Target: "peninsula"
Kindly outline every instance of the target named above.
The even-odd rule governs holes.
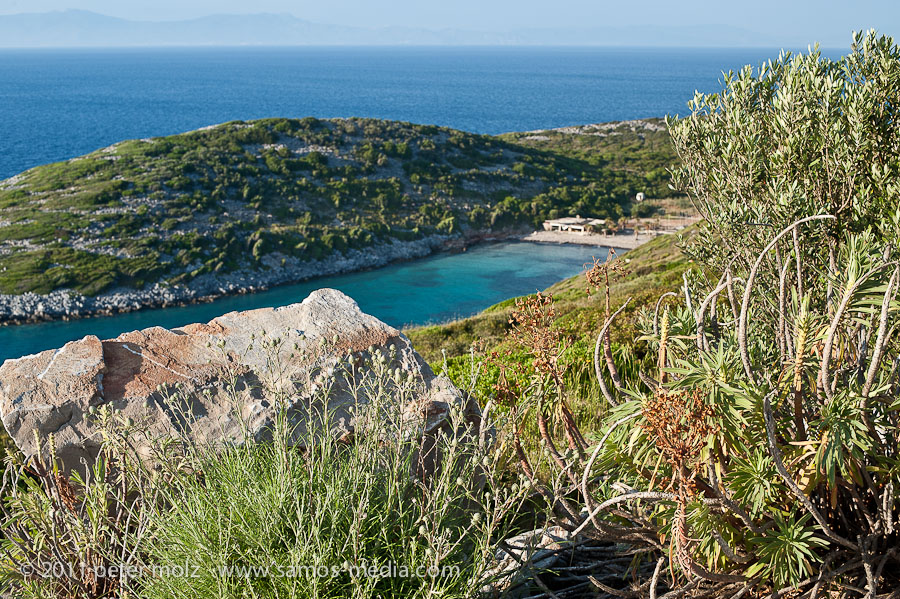
[[[37,167],[0,183],[0,322],[7,323],[86,316],[185,303],[227,294],[248,292],[319,276],[376,267],[392,261],[420,257],[442,248],[533,231],[546,219],[585,213],[615,223],[633,212],[632,200],[638,191],[658,198],[667,195],[667,167],[677,160],[662,121],[654,119],[497,136],[478,135],[435,126],[357,118],[325,120],[307,118],[232,122],[170,137],[126,141],[68,161]]]

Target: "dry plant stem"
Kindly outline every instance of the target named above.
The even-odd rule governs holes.
[[[709,344],[705,336],[704,329],[704,321],[706,312],[709,307],[710,303],[715,301],[721,291],[727,287],[728,282],[721,282],[703,301],[696,316],[697,334],[697,346],[698,350],[705,351],[709,351]]]
[[[530,481],[535,482],[534,473],[523,447],[521,443],[519,432],[517,429],[513,434],[513,444],[516,455],[521,468]]]
[[[657,586],[660,573],[662,568],[666,561],[666,557],[660,557],[658,560],[653,573],[650,584],[649,599],[657,599]]]
[[[681,596],[685,595],[695,589],[699,584],[699,579],[692,581],[685,585],[677,589],[672,590],[661,597],[660,599],[676,599]]]
[[[739,555],[727,542],[718,530],[713,527],[711,533],[724,554],[737,563],[748,563],[752,560],[751,556]]]
[[[592,585],[598,589],[608,594],[616,597],[629,598],[637,596],[635,592],[627,592],[618,590],[608,586],[599,581],[596,577],[589,575],[588,578]]]
[[[727,268],[725,273],[729,303],[734,320],[737,321],[739,317],[739,312],[735,295],[733,283],[734,280],[732,276],[730,268]]]
[[[820,585],[833,580],[846,572],[854,570],[858,568],[862,565],[862,561],[857,559],[846,562],[842,566],[823,575],[828,567],[824,567],[818,578],[806,578],[795,585],[783,588],[771,594],[771,599],[779,599],[787,595],[793,595],[799,589],[814,583]],[[832,560],[837,557],[837,552],[832,552],[826,559],[826,565]],[[818,592],[819,585],[810,590],[809,595],[811,599],[816,596],[812,592]],[[858,594],[863,594],[866,592],[858,588]],[[842,594],[838,597],[847,597],[847,594]]]
[[[595,345],[594,358],[594,363],[595,373],[602,393],[608,402],[613,406],[617,406],[618,402],[614,399],[610,391],[605,382],[600,362],[600,352],[604,337],[615,318],[627,307],[632,298],[629,297],[621,307],[607,319],[599,334]]]
[[[781,244],[776,244],[774,251],[775,257],[774,262],[775,270],[778,275],[778,291],[775,295],[775,308],[779,317],[776,323],[775,333],[776,343],[779,349],[779,355],[782,362],[784,361],[785,350],[784,329],[784,324],[782,303],[784,280],[788,266],[782,261]]]
[[[685,271],[682,275],[683,281],[683,289],[685,296],[685,302],[689,313],[694,314],[690,290],[687,279],[687,274]]]
[[[787,361],[790,350],[788,346],[788,338],[790,337],[786,320],[785,310],[786,296],[786,287],[787,275],[790,263],[786,262],[781,270],[779,277],[778,310],[779,314],[777,333],[780,354],[782,364]]]
[[[835,553],[833,552],[827,555],[820,570],[818,578],[817,578],[813,587],[810,591],[809,594],[810,599],[815,599],[821,586],[825,580],[825,576],[831,563],[835,557]]]
[[[636,500],[667,501],[676,501],[676,497],[672,493],[648,491],[646,492],[634,492],[628,493],[611,498],[602,503],[589,513],[587,517],[572,534],[579,534],[589,524],[596,522],[595,517],[604,509],[611,506],[625,501]],[[599,527],[599,523],[594,525]]]
[[[883,571],[884,567],[889,559],[893,558],[897,551],[896,546],[887,551],[880,562],[876,570],[875,575],[876,580],[881,578]]]
[[[800,488],[787,471],[783,463],[782,454],[776,443],[774,423],[769,395],[765,395],[763,402],[763,410],[767,433],[769,453],[772,458],[778,472],[788,487],[804,507],[813,517],[820,526],[827,537],[836,542],[854,551],[858,550],[857,545],[835,533],[822,515]]]
[[[553,599],[560,599],[557,595],[553,593],[539,577],[536,572],[530,555],[523,561],[517,557],[515,551],[510,547],[506,541],[501,541],[500,546],[506,554],[512,557],[520,564],[520,566],[528,568],[534,575],[532,578],[545,594]]]
[[[759,269],[766,255],[778,242],[782,237],[804,223],[816,220],[836,219],[831,215],[817,215],[801,219],[788,226],[772,239],[759,255],[748,276],[742,301],[738,324],[738,341],[741,359],[747,377],[752,383],[756,381],[750,362],[749,351],[747,345],[747,324],[750,302],[750,298],[755,280]]]
[[[828,260],[829,264],[827,276],[826,305],[831,307],[834,290],[833,289],[833,282],[837,271],[836,260],[836,242],[833,237],[829,236],[828,243]]]
[[[574,485],[578,485],[578,481],[571,467],[565,460],[559,452],[549,432],[548,424],[545,417],[542,412],[538,409],[537,419],[540,436],[542,441],[551,457]]]
[[[604,352],[604,356],[611,379],[614,385],[617,389],[621,389],[622,385],[622,381],[614,362],[612,354],[610,334],[608,328],[603,338]],[[605,315],[608,320],[611,312],[609,273],[609,269],[604,270],[605,282]]]
[[[762,532],[762,528],[757,527],[746,510],[731,499],[726,494],[721,488],[715,472],[715,465],[712,463],[708,463],[708,471],[710,482],[710,486],[721,501],[723,505],[736,514],[741,521],[753,532],[759,534]]]
[[[900,268],[895,268],[887,287],[882,305],[879,321],[879,325],[870,363],[865,382],[862,391],[861,407],[865,408],[866,399],[871,391],[881,360],[884,350],[887,338],[887,328],[889,317],[890,304],[893,298],[898,276],[900,276]]]
[[[799,235],[796,227],[792,232],[796,268],[797,286],[798,297],[803,297],[804,293],[803,287],[802,264],[802,256],[800,250]]]
[[[559,407],[564,427],[565,432],[571,448],[577,451],[580,460],[584,460],[584,453],[588,447],[588,445],[581,432],[573,415],[566,404],[561,401]]]
[[[872,561],[868,539],[865,539],[860,536],[858,540],[862,555],[863,567],[866,577],[868,591],[864,599],[875,599],[877,592],[877,583],[875,575],[875,569]]]

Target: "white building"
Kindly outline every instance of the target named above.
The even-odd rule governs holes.
[[[597,219],[577,217],[567,217],[556,219],[548,220],[543,223],[544,230],[551,231],[568,231],[584,233],[593,227],[600,228],[604,226],[605,221]]]

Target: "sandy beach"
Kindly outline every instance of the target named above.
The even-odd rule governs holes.
[[[548,231],[540,230],[529,234],[521,238],[524,241],[543,243],[572,244],[602,247],[610,247],[618,249],[633,249],[661,235],[667,234],[670,232],[653,231],[612,235],[596,234],[589,234],[565,231]]]

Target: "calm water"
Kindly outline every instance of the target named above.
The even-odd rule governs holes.
[[[754,49],[483,48],[287,48],[213,49],[53,50],[0,50],[0,180],[42,163],[71,158],[125,139],[172,134],[230,120],[269,117],[375,117],[449,126],[480,133],[496,133],[683,113],[695,90],[717,91],[721,72],[778,56],[776,50]]]
[[[70,158],[125,139],[171,134],[229,120],[268,117],[377,117],[443,125],[481,133],[496,133],[683,113],[695,90],[717,91],[722,72],[777,56],[775,49],[466,48],[313,48],[217,49],[51,50],[0,50],[0,180],[42,163]],[[0,359],[34,353],[92,333],[104,338],[151,325],[174,326],[206,320],[227,311],[301,301],[310,290],[329,285],[348,292],[365,310],[395,325],[436,321],[473,313],[505,298],[535,291],[578,271],[596,249],[518,244],[506,244],[473,249],[463,254],[441,256],[370,272],[322,279],[254,295],[229,298],[209,304],[69,322],[0,328]]]
[[[438,255],[415,261],[397,264],[371,271],[321,278],[298,284],[279,287],[261,293],[223,298],[214,302],[173,308],[147,310],[119,315],[64,322],[53,322],[0,328],[0,361],[60,346],[66,342],[91,334],[104,338],[114,337],[123,332],[157,325],[169,328],[195,322],[205,322],[225,312],[300,302],[312,291],[324,287],[336,288],[353,297],[363,310],[395,326],[433,322],[470,315],[507,298],[540,290],[561,279],[579,273],[592,256],[604,260],[607,249],[567,245],[550,245],[519,242],[478,246],[463,253]]]

